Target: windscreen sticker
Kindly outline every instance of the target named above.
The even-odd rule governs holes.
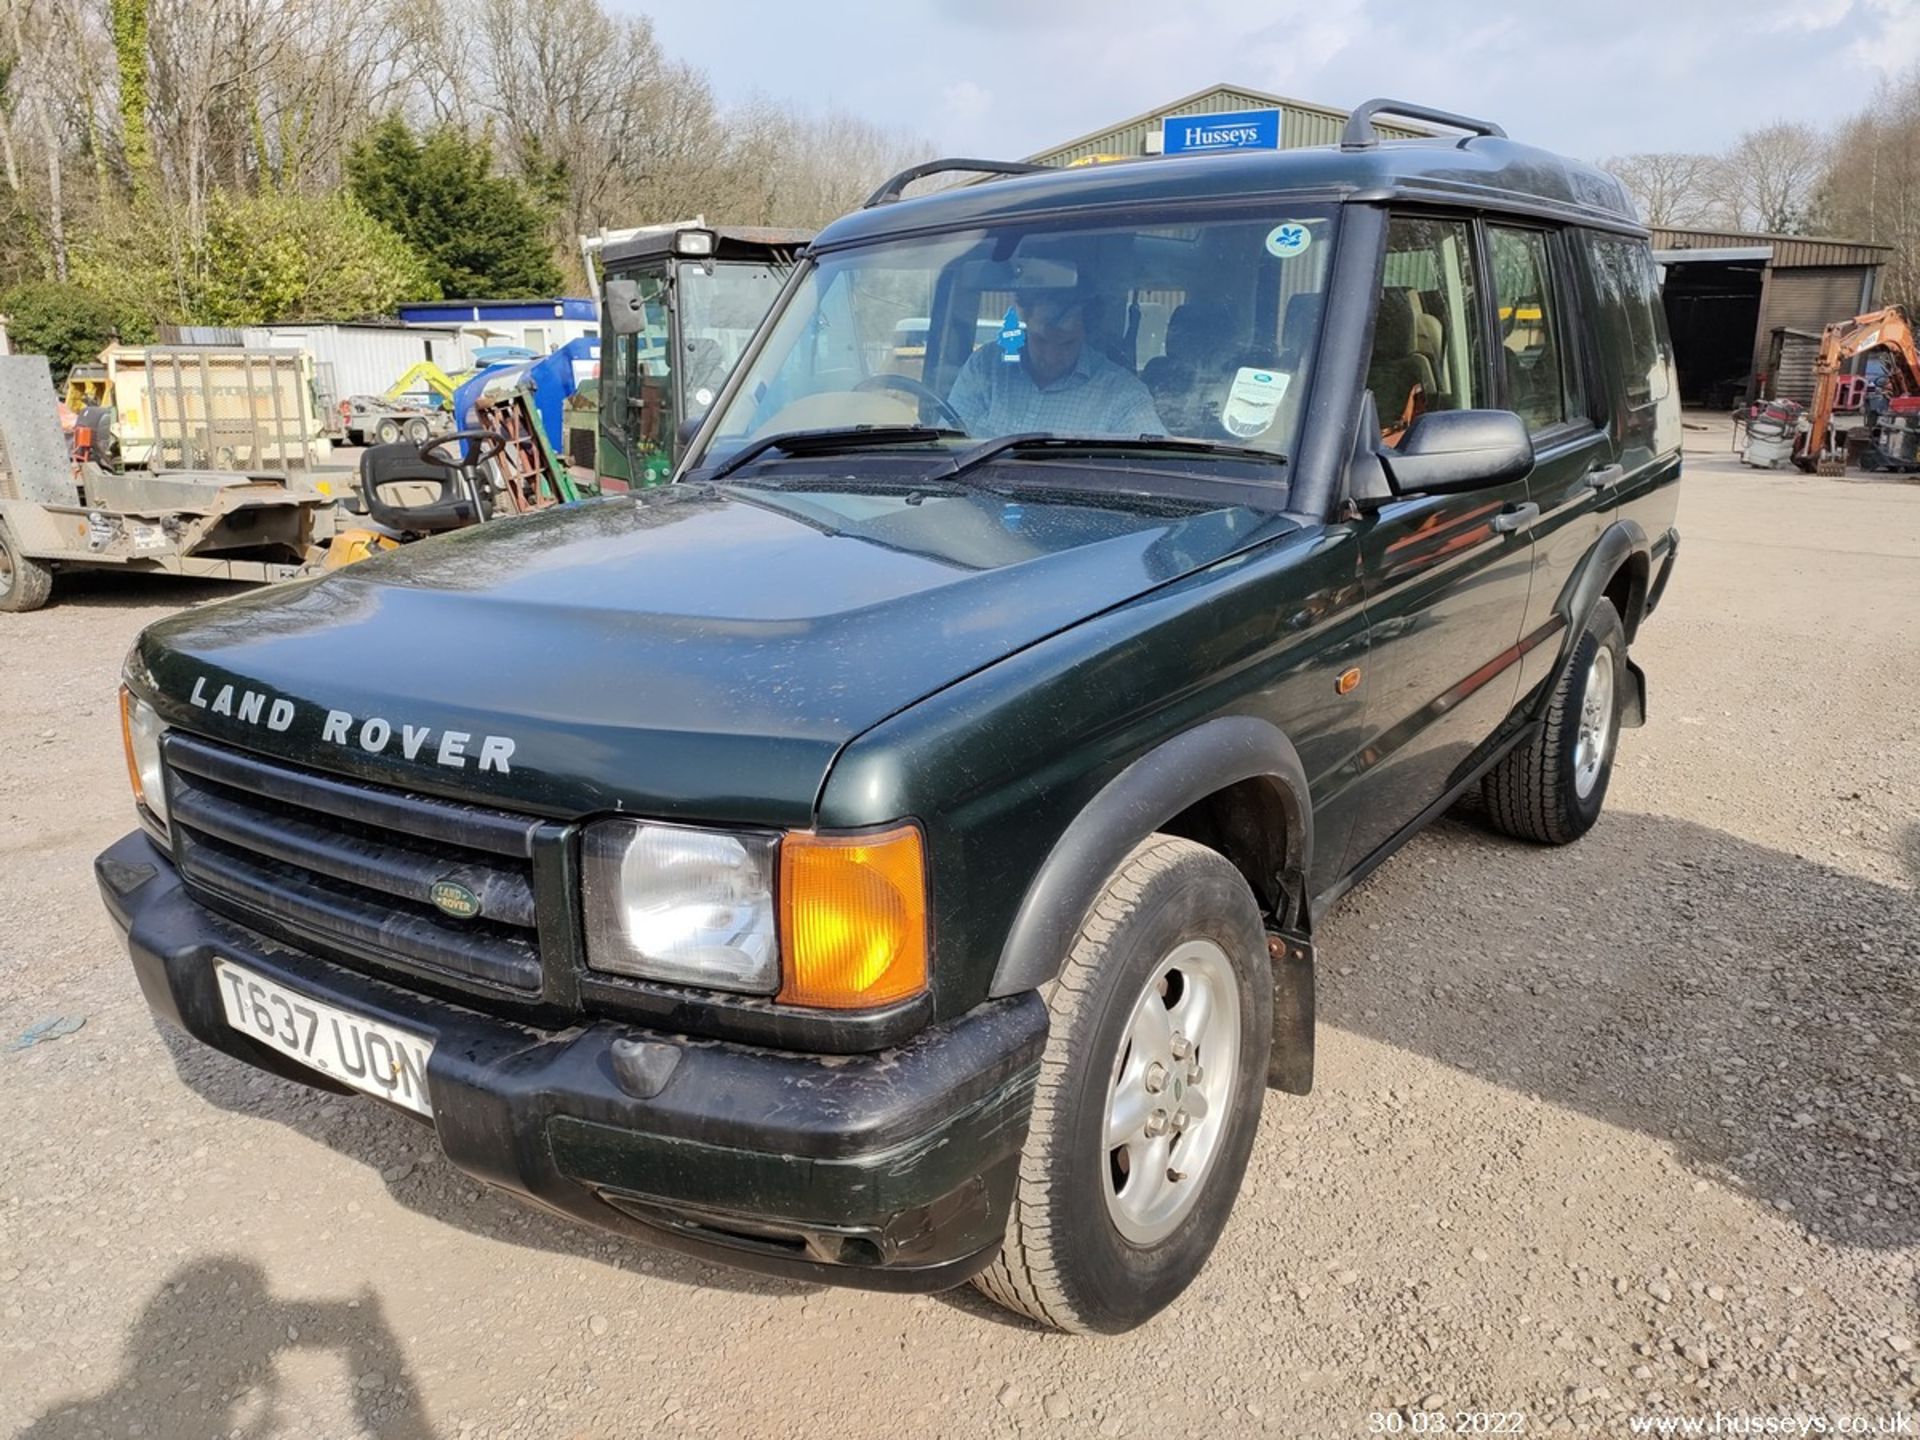
[[[1265,247],[1269,253],[1279,258],[1292,258],[1307,250],[1311,242],[1311,235],[1306,225],[1298,222],[1285,222],[1273,228],[1266,236]]]
[[[1263,433],[1272,422],[1286,391],[1290,378],[1286,373],[1242,366],[1236,373],[1221,409],[1221,425],[1237,438],[1249,438]]]

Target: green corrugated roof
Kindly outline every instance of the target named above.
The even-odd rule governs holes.
[[[1180,98],[1102,130],[1083,136],[1027,157],[1035,163],[1064,165],[1096,155],[1139,155],[1145,153],[1144,136],[1159,129],[1161,121],[1169,116],[1225,113],[1243,110],[1277,108],[1282,111],[1281,147],[1289,149],[1336,143],[1350,111],[1277,95],[1247,87],[1222,83]],[[1432,133],[1422,128],[1380,121],[1375,128],[1387,138],[1410,138]]]

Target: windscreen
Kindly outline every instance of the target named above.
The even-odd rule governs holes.
[[[776,434],[857,426],[925,425],[955,432],[952,444],[1029,432],[1070,437],[1175,436],[1286,454],[1294,445],[1319,332],[1335,226],[1330,208],[1279,206],[1267,213],[1165,223],[1005,225],[916,239],[882,242],[820,256],[792,293],[725,409],[698,466],[720,462],[749,442]]]

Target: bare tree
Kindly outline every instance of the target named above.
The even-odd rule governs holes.
[[[1819,132],[1804,124],[1781,122],[1747,133],[1715,165],[1708,189],[1733,225],[1773,233],[1806,233],[1810,227],[1818,188],[1827,168],[1829,142]]]
[[[1639,210],[1641,219],[1647,226],[1684,228],[1712,224],[1716,219],[1711,183],[1717,163],[1714,156],[1693,152],[1644,152],[1607,159],[1602,166],[1622,181]]]
[[[1822,226],[1832,232],[1893,247],[1881,274],[1881,298],[1891,303],[1920,306],[1920,66],[1894,82],[1882,82],[1868,108],[1841,128],[1833,146],[1830,164],[1820,187],[1818,207]]]
[[[25,116],[38,142],[45,171],[46,230],[52,274],[60,282],[69,279],[65,158],[66,139],[56,118],[62,86],[60,75],[61,44],[64,31],[53,4],[22,0],[6,0],[6,18],[10,60],[7,77],[8,89],[14,96],[12,110]],[[7,159],[10,178],[17,178],[9,137]]]

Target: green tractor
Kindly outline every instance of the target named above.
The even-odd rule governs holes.
[[[582,239],[591,277],[596,253],[604,269],[596,467],[600,478],[639,487],[663,484],[790,274],[795,257],[812,238],[808,231],[749,227],[711,227],[696,223],[613,233]]]

